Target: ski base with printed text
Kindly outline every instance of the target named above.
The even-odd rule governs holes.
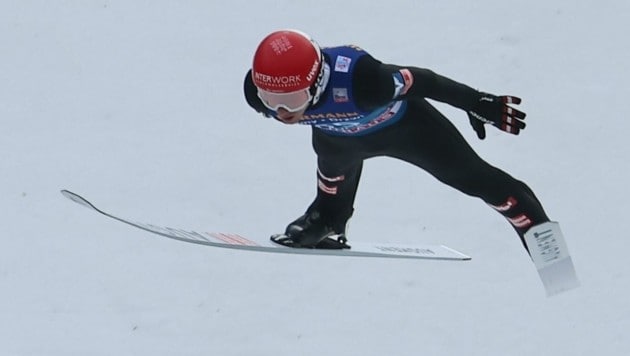
[[[533,227],[525,234],[525,241],[528,247],[532,260],[538,271],[542,283],[546,291],[547,296],[550,297],[579,287],[580,283],[563,234],[557,222],[549,221]]]
[[[208,232],[202,232],[186,229],[175,228],[145,223],[136,222],[113,215],[98,208],[80,195],[66,190],[61,190],[63,196],[84,207],[110,218],[148,232],[168,238],[185,242],[214,247],[235,249],[240,250],[290,254],[369,257],[394,258],[457,261],[471,260],[469,256],[446,246],[439,244],[406,244],[367,242],[353,242],[349,248],[340,249],[294,248],[281,245],[273,242],[268,238],[251,238],[232,233]]]

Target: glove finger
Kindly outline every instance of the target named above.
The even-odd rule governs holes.
[[[477,134],[478,138],[482,140],[485,139],[486,135],[484,124],[483,122],[474,118],[470,118],[470,123],[472,127]]]
[[[502,117],[502,126],[504,125],[508,125],[513,126],[519,129],[524,129],[526,125],[525,122],[522,121],[517,118],[511,116],[506,114],[505,113]]]
[[[486,133],[485,128],[482,123],[482,125],[480,125],[478,129],[475,129],[476,132],[478,137],[480,140],[484,140],[486,136]]]
[[[526,125],[524,122],[520,121],[514,121],[512,122],[503,122],[500,127],[501,130],[517,135],[520,131],[521,130],[525,129]]]
[[[514,96],[505,95],[503,96],[499,96],[500,101],[507,104],[517,104],[517,105],[521,103],[521,98]]]
[[[505,105],[503,109],[503,111],[504,113],[521,120],[525,119],[526,115],[524,112],[506,105]]]
[[[521,130],[517,127],[503,123],[500,128],[501,130],[511,134],[518,135],[520,131]]]

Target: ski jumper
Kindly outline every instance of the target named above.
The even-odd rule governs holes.
[[[330,79],[318,103],[308,108],[301,124],[312,125],[312,144],[317,156],[317,194],[307,211],[317,210],[334,226],[342,228],[353,213],[353,206],[362,170],[363,161],[372,157],[387,156],[402,160],[423,169],[440,181],[470,196],[479,198],[507,218],[522,239],[528,228],[549,220],[536,196],[527,185],[481,159],[449,120],[425,99],[433,99],[467,111],[474,106],[479,97],[478,91],[426,69],[381,63],[359,47],[352,46],[322,48],[325,61],[330,68]],[[245,77],[244,88],[246,100],[251,107],[267,117],[275,117],[275,112],[266,108],[257,96],[250,72]]]

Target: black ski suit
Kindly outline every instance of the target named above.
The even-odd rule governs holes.
[[[397,98],[407,102],[406,111],[397,122],[367,134],[354,136],[332,134],[314,125],[312,131],[312,144],[317,155],[319,192],[307,211],[317,210],[338,231],[344,231],[345,224],[351,215],[364,160],[375,156],[387,156],[400,159],[422,168],[440,181],[468,195],[480,198],[507,218],[522,239],[528,228],[549,220],[536,196],[527,185],[486,162],[477,155],[450,121],[425,99],[428,98],[449,104],[468,112],[477,106],[482,93],[428,70],[414,67],[384,64],[369,55],[364,55],[357,60],[352,75],[353,102],[363,110],[371,110],[390,103],[397,88],[392,76],[404,69],[413,76],[413,83],[404,94]],[[274,116],[274,112],[266,108],[257,96],[250,72],[245,77],[244,89],[246,100],[251,107],[267,116]],[[326,55],[325,60],[331,67],[335,65],[335,60]],[[325,91],[332,90],[330,82]]]

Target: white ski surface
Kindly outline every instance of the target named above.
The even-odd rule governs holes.
[[[562,233],[557,222],[548,222],[532,227],[525,235],[525,239],[533,261],[538,271],[541,280],[545,288],[548,297],[576,288],[580,286],[572,260]]]
[[[367,257],[402,258],[440,260],[470,260],[470,257],[451,248],[441,245],[425,245],[419,244],[409,245],[386,243],[358,242],[351,242],[351,249],[321,249],[291,248],[271,242],[268,238],[262,239],[255,239],[247,238],[237,234],[229,233],[203,232],[160,226],[145,223],[133,222],[110,214],[100,209],[79,195],[63,189],[61,193],[68,199],[108,217],[143,230],[169,238],[181,241],[215,247],[288,254],[324,255]]]

